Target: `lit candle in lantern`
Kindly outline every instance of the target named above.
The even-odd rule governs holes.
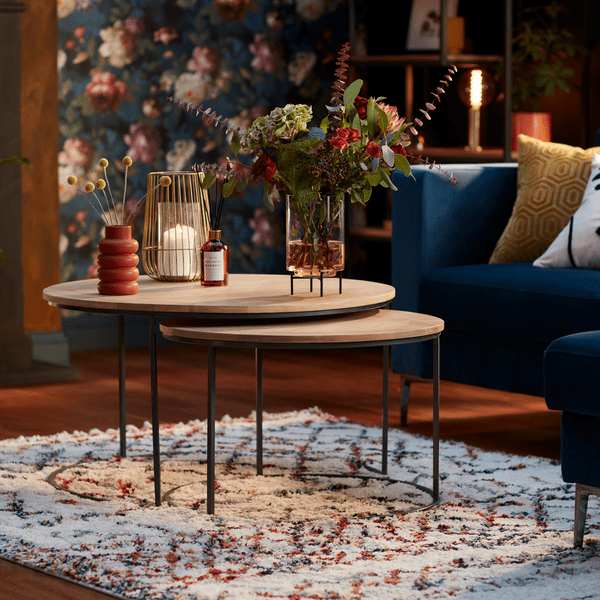
[[[161,274],[168,277],[181,277],[190,278],[196,273],[200,248],[198,241],[198,234],[194,228],[184,225],[178,225],[175,227],[167,230],[163,233],[159,264]]]

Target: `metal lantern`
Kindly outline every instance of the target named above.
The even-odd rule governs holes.
[[[194,172],[153,172],[148,175],[144,230],[142,245],[142,263],[146,272],[151,278],[162,281],[195,281],[201,279],[201,247],[208,239],[210,220],[208,196],[201,186],[203,174]],[[168,176],[171,180],[170,185],[164,186],[159,183],[162,176]]]

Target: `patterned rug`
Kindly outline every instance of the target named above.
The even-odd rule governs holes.
[[[431,440],[390,429],[389,478],[374,477],[364,464],[376,466],[380,459],[380,429],[347,422],[315,410],[264,416],[264,477],[255,476],[254,418],[221,420],[217,425],[217,474],[216,515],[205,515],[205,421],[161,426],[163,506],[153,504],[150,427],[128,427],[128,459],[118,459],[118,431],[97,431],[0,441],[0,556],[127,598],[179,600],[268,599],[361,600],[445,598],[554,600],[600,598],[600,507],[597,498],[591,497],[583,549],[572,549],[574,488],[561,482],[559,464],[543,459],[486,452],[459,443],[441,442],[441,503],[427,511],[405,512],[430,500],[417,486],[431,487]]]

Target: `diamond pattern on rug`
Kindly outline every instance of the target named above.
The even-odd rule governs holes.
[[[363,460],[380,461],[380,429],[351,423],[314,410],[264,416],[265,465],[283,476],[258,478],[254,475],[254,419],[224,419],[217,425],[217,459],[220,464],[217,515],[205,515],[202,475],[206,437],[205,421],[161,426],[161,448],[169,487],[167,504],[155,508],[145,490],[152,445],[151,428],[128,427],[128,460],[118,461],[118,431],[63,434],[0,441],[0,555],[128,598],[179,600],[208,599],[322,599],[373,600],[406,598],[549,599],[598,598],[598,573],[600,569],[600,509],[596,498],[591,498],[583,549],[573,549],[574,487],[561,482],[559,465],[550,460],[486,452],[459,443],[441,442],[442,504],[428,511],[399,515],[395,505],[407,490],[397,490],[383,482],[365,482],[357,477]],[[49,475],[61,467],[77,464],[89,469],[116,465],[140,484],[137,492],[126,477],[119,493],[101,502],[74,496],[47,483]],[[391,429],[388,463],[391,478],[431,486],[431,440]],[[351,479],[304,478],[302,472],[315,469],[353,474]]]

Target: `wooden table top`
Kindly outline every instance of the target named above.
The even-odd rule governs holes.
[[[97,290],[98,279],[91,279],[57,284],[43,289],[43,297],[50,305],[78,310],[119,314],[152,314],[167,316],[195,315],[214,318],[251,316],[282,317],[293,315],[312,315],[340,313],[382,307],[388,304],[395,296],[395,289],[390,285],[360,280],[344,279],[341,295],[338,278],[324,279],[324,296],[320,298],[320,284],[316,280],[313,285],[313,292],[309,292],[310,280],[295,279],[293,296],[290,291],[290,276],[284,275],[229,274],[229,285],[218,287],[202,287],[200,282],[160,282],[143,275],[138,279],[139,289],[137,294],[129,296],[112,296],[99,294]]]
[[[341,344],[378,344],[387,342],[433,336],[440,333],[444,327],[443,320],[429,315],[385,309],[377,309],[310,319],[293,318],[275,322],[267,322],[256,320],[221,321],[212,323],[191,318],[173,318],[163,321],[160,325],[160,330],[165,337],[172,340],[191,343],[224,342],[232,345],[245,344],[258,346],[279,345],[317,345],[321,346]]]

